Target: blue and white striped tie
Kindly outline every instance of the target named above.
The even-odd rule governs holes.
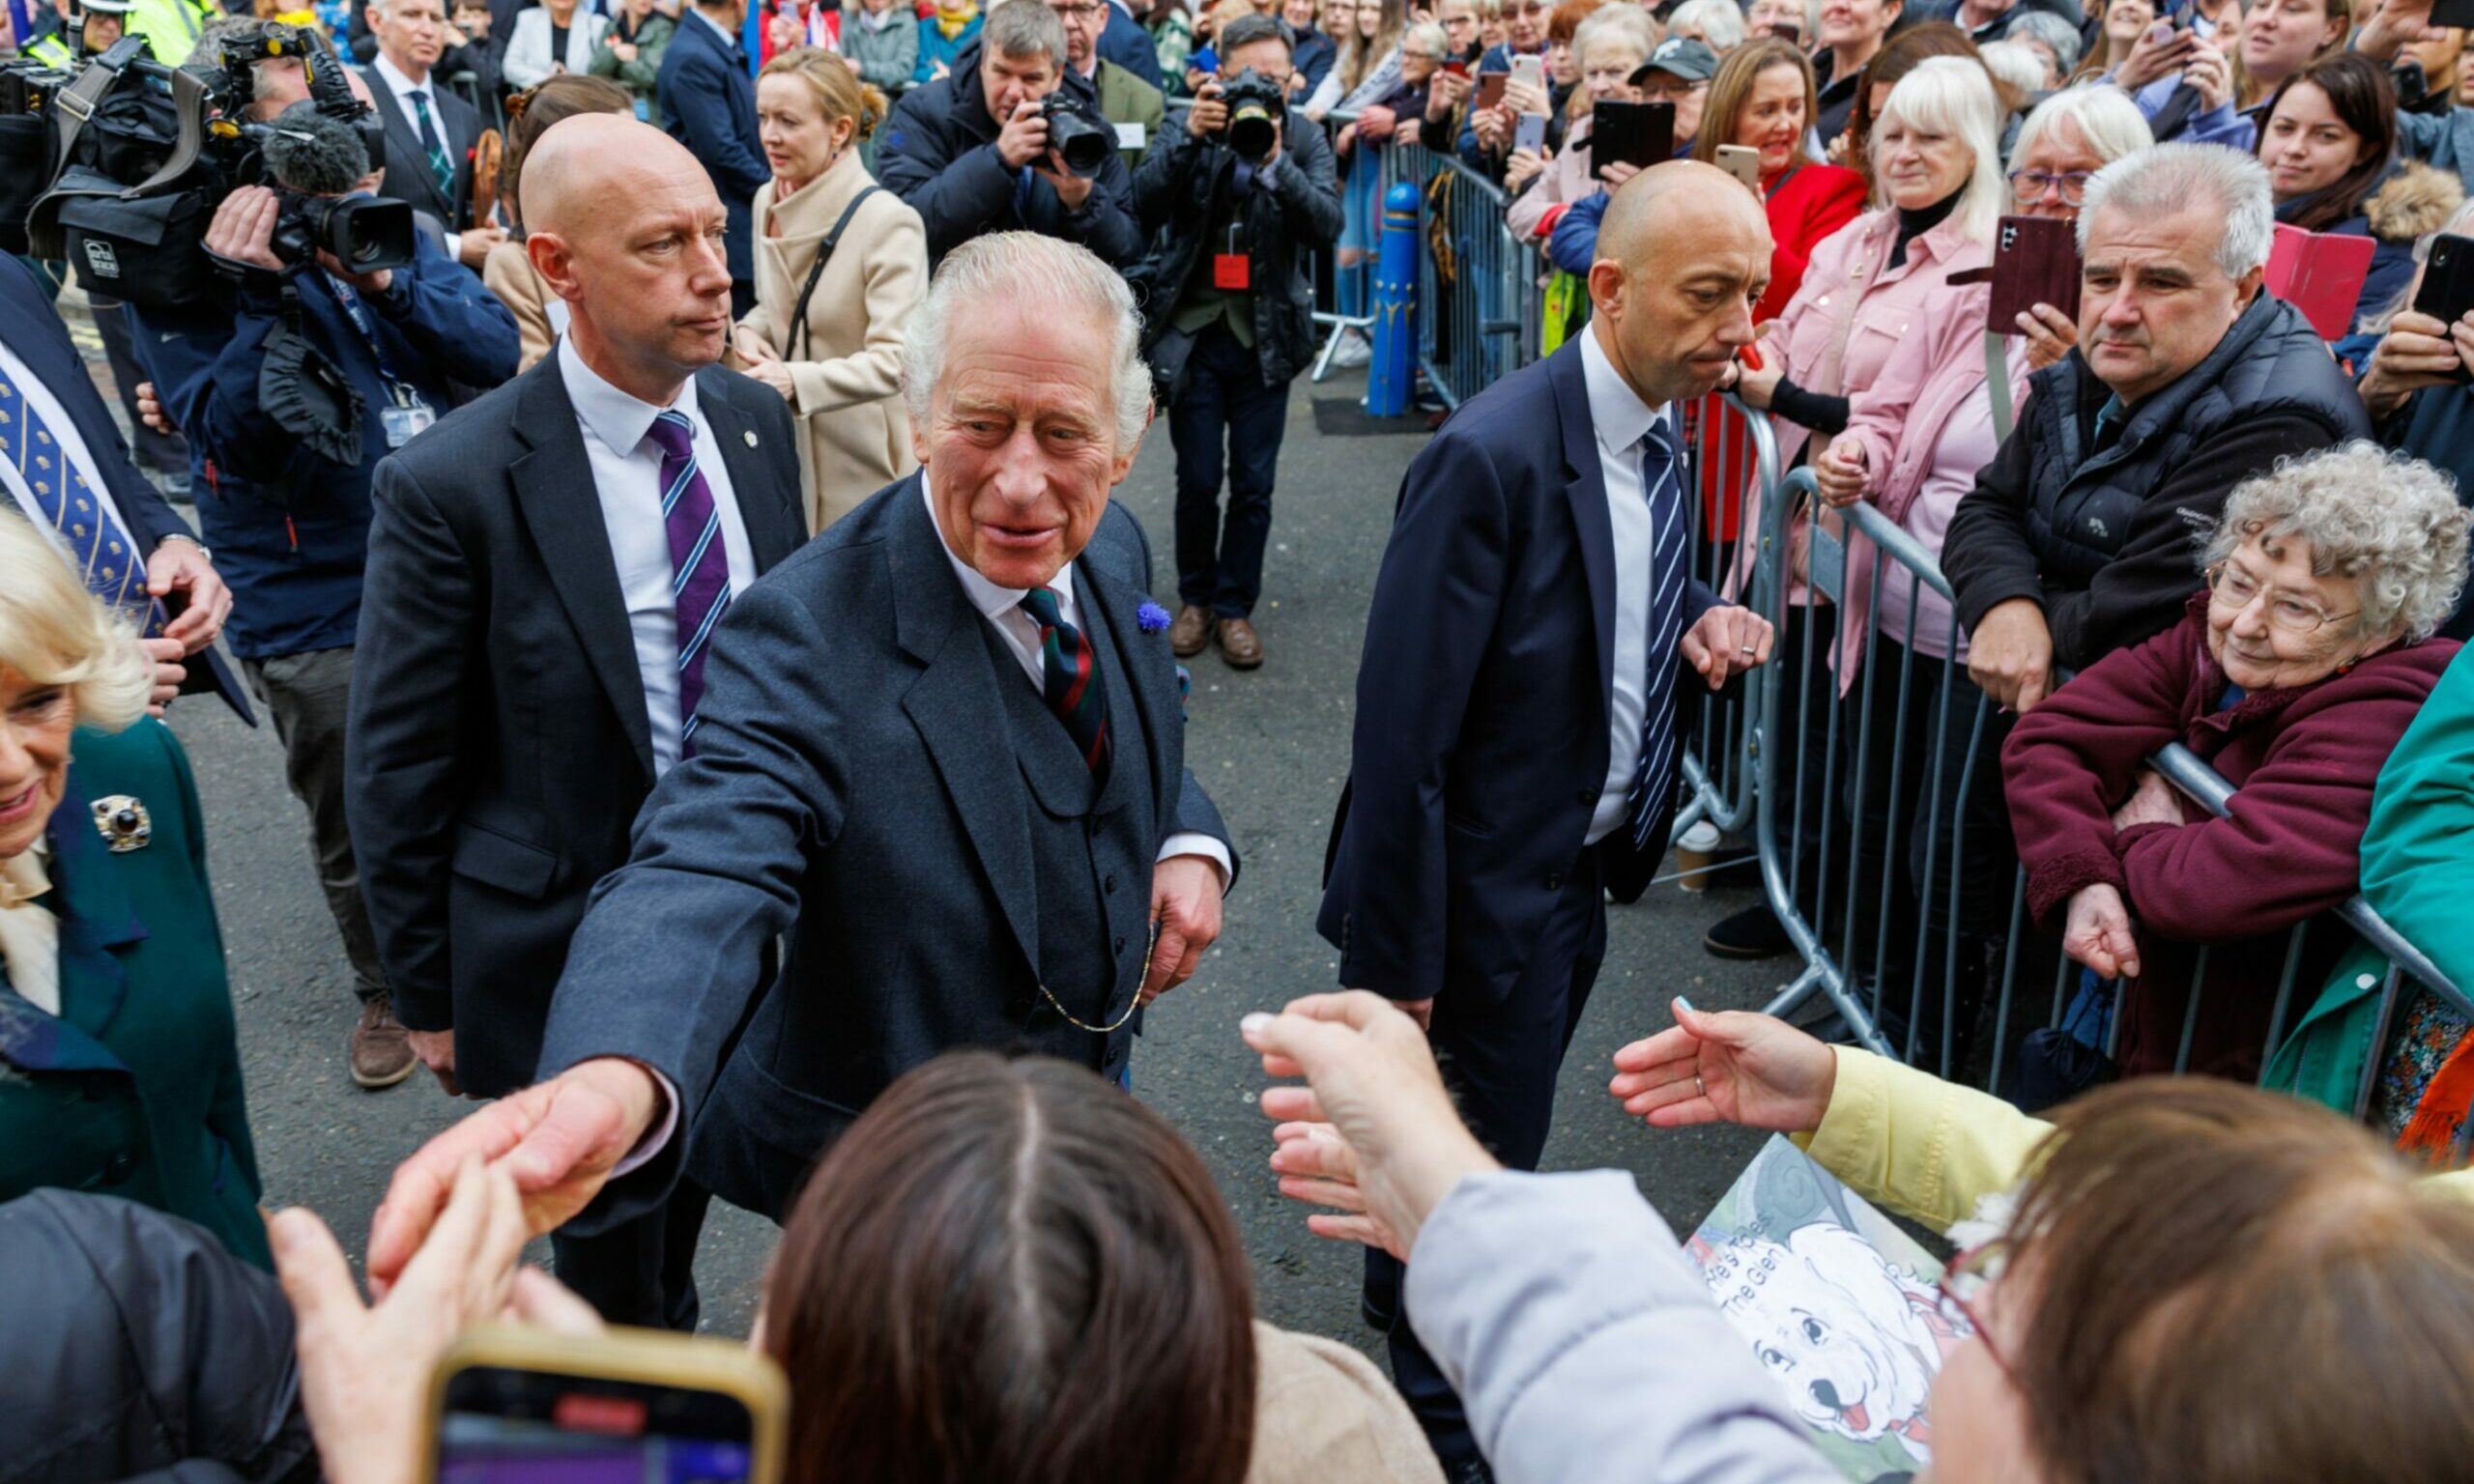
[[[1672,793],[1678,744],[1673,699],[1688,574],[1689,536],[1677,450],[1668,421],[1662,414],[1642,439],[1642,486],[1653,530],[1642,750],[1626,807],[1625,830],[1635,849],[1646,848],[1663,800]]]

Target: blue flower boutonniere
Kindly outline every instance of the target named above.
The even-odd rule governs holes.
[[[1170,624],[1170,615],[1165,608],[1155,602],[1146,600],[1139,605],[1136,615],[1137,626],[1140,632],[1146,635],[1156,635],[1165,631]]]

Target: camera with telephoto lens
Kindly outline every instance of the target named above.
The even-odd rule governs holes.
[[[1229,112],[1223,134],[1230,149],[1244,158],[1260,161],[1272,152],[1279,138],[1279,124],[1286,107],[1280,87],[1249,67],[1223,85],[1222,98]]]
[[[1048,96],[1040,104],[1041,117],[1047,122],[1049,143],[1073,175],[1086,179],[1098,177],[1116,145],[1112,129],[1093,122],[1062,89]]]
[[[186,312],[219,302],[224,282],[202,242],[219,205],[241,186],[265,185],[288,191],[276,250],[288,262],[305,261],[322,247],[357,272],[410,263],[414,238],[410,209],[398,203],[310,201],[299,198],[345,190],[382,156],[384,134],[375,111],[354,95],[331,42],[317,29],[258,21],[224,35],[215,56],[195,55],[180,69],[151,59],[141,37],[128,37],[78,68],[66,83],[27,81],[40,96],[48,150],[36,198],[21,219],[28,248],[35,256],[69,260],[84,287],[149,311]],[[295,60],[302,69],[309,100],[273,124],[250,120],[260,64]],[[292,179],[273,161],[288,158],[311,179]]]

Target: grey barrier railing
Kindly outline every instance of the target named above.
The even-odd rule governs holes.
[[[1997,707],[1966,678],[1965,642],[1939,562],[1913,535],[1869,503],[1824,512],[1806,469],[1765,488],[1752,600],[1780,629],[1779,662],[1764,670],[1747,746],[1757,761],[1755,841],[1766,896],[1804,966],[1766,1008],[1783,1016],[1821,995],[1843,1022],[1848,1040],[1999,1094],[2023,1027],[2062,1031],[2066,1016],[2096,1005],[2106,1015],[2100,1044],[2109,1057],[2119,1049],[2126,1011],[2119,986],[2091,986],[2049,940],[2026,932],[2026,875],[2006,854],[2006,831],[1982,828],[1971,852],[1970,805],[1999,798]],[[2259,985],[2225,985],[2209,978],[2219,945],[2192,945],[2172,1070],[2191,1070],[2204,1008],[2230,1023],[2265,1024],[2258,1062],[2263,1074],[2294,1021],[2294,996],[2310,940],[2346,928],[2390,959],[2352,1112],[2365,1118],[2406,986],[2424,987],[2471,1019],[2474,1002],[2358,897],[2288,929],[2272,997],[2260,1013]],[[2235,790],[2189,750],[2173,743],[2148,760],[2169,785],[2220,816],[2229,813]],[[1852,603],[1862,614],[1860,642],[1836,633]],[[1791,599],[1796,578],[1827,604]],[[2458,1136],[2460,1161],[2474,1128],[2471,1117]]]

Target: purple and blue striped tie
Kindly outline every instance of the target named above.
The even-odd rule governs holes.
[[[732,601],[732,588],[718,508],[694,455],[694,425],[687,415],[674,409],[657,413],[647,435],[661,449],[661,499],[674,570],[673,591],[677,634],[681,759],[694,754],[694,737],[704,687],[704,665],[713,629]]]

